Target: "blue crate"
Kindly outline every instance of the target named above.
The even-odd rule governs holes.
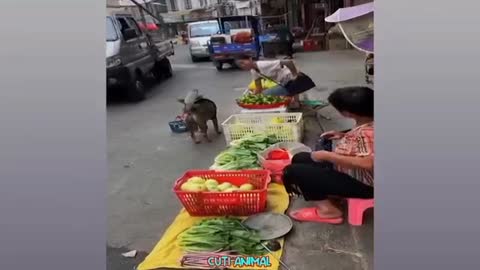
[[[177,118],[176,120],[169,122],[169,125],[172,132],[177,133],[183,133],[188,131],[188,130],[187,126],[184,120]]]

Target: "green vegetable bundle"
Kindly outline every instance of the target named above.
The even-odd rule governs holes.
[[[241,139],[231,142],[231,146],[226,150],[220,153],[215,159],[214,165],[210,168],[216,170],[232,170],[255,169],[259,169],[261,168],[258,162],[258,158],[257,154],[279,141],[273,135],[269,136],[261,134],[250,134]]]
[[[232,218],[216,218],[212,219],[207,219],[202,221],[188,229],[178,236],[179,244],[184,251],[191,252],[218,251],[225,250],[237,252],[244,255],[262,255],[266,254],[266,251],[261,244],[261,240],[256,231],[246,229],[242,225],[240,219]]]
[[[268,135],[257,133],[256,134],[252,134],[244,136],[242,139],[237,140],[233,141],[230,143],[232,147],[236,147],[242,149],[246,149],[250,151],[259,152],[264,150],[270,146],[274,144],[279,142],[275,135]]]
[[[248,150],[232,147],[220,153],[215,159],[214,168],[222,170],[234,170],[249,169],[253,169],[258,168],[257,159],[253,152]]]
[[[249,93],[244,95],[238,99],[238,102],[242,104],[251,105],[266,105],[282,103],[286,102],[286,101],[285,97],[268,95],[260,94],[253,94]]]

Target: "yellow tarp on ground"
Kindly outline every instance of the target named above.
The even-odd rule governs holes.
[[[176,240],[178,235],[198,222],[206,217],[191,217],[183,208],[178,215],[149,255],[145,259],[137,268],[139,270],[153,270],[161,268],[181,268],[180,261],[183,256],[183,252],[177,244]],[[268,201],[267,210],[277,213],[284,213],[288,207],[289,203],[289,197],[283,185],[273,183],[269,185],[267,201]],[[270,270],[275,270],[279,269],[279,263],[276,259],[269,255],[270,259],[271,267],[261,269]],[[280,258],[284,249],[282,249],[274,253],[275,257]],[[281,242],[282,248],[284,242],[282,238]]]

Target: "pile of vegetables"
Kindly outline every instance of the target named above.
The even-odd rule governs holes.
[[[241,224],[241,220],[236,218],[231,218],[223,217],[221,218],[206,219],[193,226],[182,233],[178,237],[180,247],[187,252],[208,252],[231,251],[244,255],[258,256],[268,253],[262,245],[262,242],[258,235],[258,232],[246,228]]]
[[[275,135],[273,134],[268,135],[259,133],[254,133],[256,134],[251,134],[247,135],[240,139],[233,141],[230,143],[231,147],[248,150],[251,151],[255,152],[259,152],[264,150],[270,146],[279,142]]]
[[[287,98],[285,97],[268,95],[260,94],[255,94],[249,93],[244,95],[237,100],[238,103],[248,105],[267,105],[283,103],[287,102]]]
[[[232,170],[255,169],[262,169],[258,163],[258,158],[257,154],[272,145],[278,142],[275,135],[254,134],[250,134],[238,140],[232,141],[230,147],[226,150],[222,152],[215,158],[214,163],[210,169],[217,170]]]
[[[224,192],[247,191],[251,191],[256,188],[250,183],[246,183],[238,187],[227,181],[220,184],[217,180],[213,179],[204,179],[200,177],[192,177],[185,182],[185,183],[181,185],[180,189],[183,191],[194,192]]]

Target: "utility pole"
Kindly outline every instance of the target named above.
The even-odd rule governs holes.
[[[129,0],[132,2],[139,8],[143,18],[141,18],[145,21],[143,22],[146,23],[143,12],[151,16],[155,19],[161,23],[159,24],[163,24],[163,18],[161,17],[159,17],[151,12],[151,11],[144,7],[139,3],[138,4],[137,0]]]

